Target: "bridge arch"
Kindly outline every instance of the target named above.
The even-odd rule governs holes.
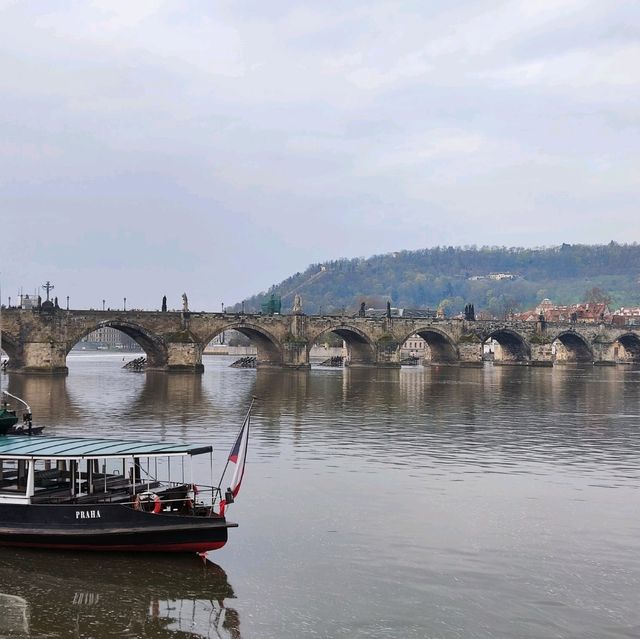
[[[403,345],[411,336],[416,334],[424,340],[428,347],[429,351],[427,360],[431,363],[452,363],[458,361],[459,355],[457,347],[452,338],[445,332],[432,326],[430,326],[411,331],[400,341]]]
[[[376,364],[376,349],[372,341],[364,332],[357,328],[346,324],[342,324],[335,326],[330,326],[319,331],[310,339],[307,346],[309,350],[321,337],[327,333],[334,333],[344,340],[347,350],[347,355],[346,364],[353,367],[364,366],[371,366]]]
[[[494,354],[494,361],[503,362],[522,362],[529,361],[531,356],[531,349],[529,344],[525,338],[517,332],[513,330],[505,328],[499,328],[484,336],[482,341],[483,345],[490,340],[495,340],[499,347]]]
[[[622,345],[626,357],[620,361],[626,362],[640,363],[640,338],[637,334],[631,333],[627,333],[617,338],[616,342]]]
[[[248,337],[256,347],[257,351],[257,366],[261,367],[276,366],[281,366],[283,363],[283,351],[279,340],[269,331],[260,326],[242,321],[243,322],[231,322],[220,327],[208,334],[202,343],[203,349],[218,335],[226,331],[234,330]]]
[[[67,342],[65,357],[71,350],[71,349],[85,337],[94,331],[103,328],[109,327],[120,331],[130,337],[142,348],[147,356],[147,369],[162,369],[166,368],[168,360],[168,353],[166,344],[160,336],[153,333],[138,324],[118,319],[112,319],[99,322],[86,327],[72,339]]]
[[[569,330],[557,334],[552,345],[554,350],[554,358],[556,362],[573,362],[582,363],[593,362],[595,358],[592,350],[587,339],[573,330]]]
[[[8,368],[10,369],[16,365],[17,363],[19,349],[18,340],[5,331],[2,330],[0,347],[2,348],[9,358]]]

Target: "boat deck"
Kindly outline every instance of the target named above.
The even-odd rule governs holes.
[[[185,459],[190,462],[192,456],[212,452],[212,446],[155,442],[39,436],[35,437],[0,437],[0,503],[63,504],[114,504],[131,505],[138,509],[156,512],[193,514],[197,512],[212,512],[220,489],[201,485],[197,501],[198,488],[184,476],[193,477],[193,467],[185,468]]]

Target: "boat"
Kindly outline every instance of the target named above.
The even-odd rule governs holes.
[[[6,434],[12,436],[17,436],[38,435],[42,434],[45,428],[44,426],[31,426],[23,424],[17,424],[10,428]]]
[[[0,436],[0,545],[52,549],[133,552],[196,552],[201,554],[222,548],[228,540],[228,529],[238,526],[225,518],[225,510],[237,497],[244,471],[249,429],[250,407],[217,486],[196,484],[194,480],[194,458],[202,456],[203,465],[213,472],[212,445],[52,436],[26,437]],[[236,465],[230,485],[223,496],[220,487],[230,462]]]
[[[19,421],[15,410],[9,410],[7,402],[2,402],[2,405],[0,405],[0,435],[4,435],[8,433],[17,423]]]
[[[40,435],[43,431],[45,426],[34,427],[32,421],[32,412],[30,406],[22,399],[4,390],[0,392],[2,396],[2,402],[0,405],[0,435]],[[16,409],[10,409],[8,404],[7,397],[11,398],[24,406],[24,410],[22,414],[22,422],[20,425]]]

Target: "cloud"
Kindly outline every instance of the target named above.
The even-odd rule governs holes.
[[[640,44],[595,48],[587,50],[573,51],[559,55],[540,58],[485,74],[488,79],[500,80],[520,86],[535,85],[570,93],[578,89],[591,88],[601,89],[608,86],[638,90],[638,68],[640,68]],[[619,94],[620,99],[624,99],[624,94]]]
[[[155,300],[165,290],[187,291],[198,306],[240,299],[316,261],[441,243],[521,244],[610,240],[613,232],[603,229],[602,218],[613,215],[617,241],[637,239],[634,204],[639,198],[638,79],[637,9],[630,3],[604,3],[594,0],[451,0],[447,2],[329,1],[325,3],[191,0],[89,1],[56,0],[45,5],[0,1],[0,100],[0,185],[3,195],[2,234],[32,237],[29,264],[10,269],[8,289],[59,276],[80,302],[98,277],[108,295],[120,298],[123,281],[111,284],[107,274],[113,264],[129,265],[145,282],[140,300]]]

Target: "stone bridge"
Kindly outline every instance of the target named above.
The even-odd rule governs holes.
[[[494,361],[506,364],[550,365],[562,361],[588,362],[595,364],[640,363],[640,327],[618,327],[606,324],[589,324],[501,321],[469,321],[458,319],[284,315],[264,315],[184,312],[67,310],[55,309],[26,310],[12,308],[3,310],[2,347],[9,356],[8,370],[20,372],[67,373],[66,355],[83,337],[101,327],[113,327],[132,337],[145,350],[149,370],[203,372],[202,354],[206,344],[223,331],[236,330],[250,338],[257,348],[258,366],[305,368],[309,366],[310,347],[327,333],[334,332],[346,342],[348,366],[400,367],[400,348],[409,336],[419,334],[428,344],[426,359],[427,363],[475,365],[483,362],[483,345],[489,342],[494,346]]]

